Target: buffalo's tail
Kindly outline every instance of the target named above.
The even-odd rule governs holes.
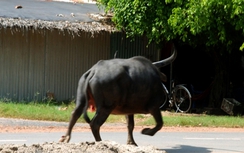
[[[164,66],[168,65],[174,61],[177,56],[177,51],[174,45],[174,43],[172,48],[173,52],[171,56],[163,60],[151,63],[154,65],[158,68],[164,67]]]
[[[95,72],[90,69],[87,73],[86,75],[84,87],[83,90],[85,91],[83,91],[85,95],[86,101],[86,102],[83,112],[83,116],[86,122],[89,123],[91,122],[90,118],[88,116],[87,111],[89,103],[88,102],[89,98],[88,100],[88,92],[89,80],[93,77],[94,73]]]

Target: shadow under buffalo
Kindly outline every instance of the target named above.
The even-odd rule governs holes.
[[[192,146],[184,145],[178,145],[180,146],[176,146],[170,149],[161,149],[167,152],[168,153],[211,153],[212,151],[207,148],[201,147]]]

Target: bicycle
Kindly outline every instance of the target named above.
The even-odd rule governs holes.
[[[176,87],[173,80],[171,83],[172,90],[170,93],[164,84],[162,82],[162,85],[164,89],[164,93],[166,96],[166,98],[164,102],[160,107],[160,109],[163,108],[167,101],[167,99],[169,103],[169,107],[171,107],[175,106],[176,108],[176,112],[187,113],[191,108],[192,103],[191,99],[191,95],[188,89],[182,84],[176,85]]]

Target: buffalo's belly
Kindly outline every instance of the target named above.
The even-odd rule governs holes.
[[[147,109],[142,108],[138,107],[117,107],[110,113],[116,115],[120,115],[135,114],[145,114],[149,113]]]

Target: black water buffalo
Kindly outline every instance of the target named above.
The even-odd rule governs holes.
[[[73,111],[66,135],[59,140],[61,142],[69,142],[72,129],[78,118],[83,114],[86,121],[90,126],[96,141],[101,141],[100,132],[100,128],[110,114],[115,114],[126,115],[128,134],[127,144],[137,145],[136,144],[133,137],[134,121],[134,114],[146,114],[150,113],[154,118],[156,122],[156,126],[152,129],[146,128],[142,130],[142,134],[153,136],[156,132],[162,128],[163,122],[160,107],[165,98],[161,81],[165,80],[165,76],[157,68],[168,65],[175,60],[177,53],[175,48],[173,54],[168,58],[158,62],[153,63],[144,57],[138,56],[127,59],[121,59],[101,60],[85,73],[81,77],[78,84],[76,103],[76,107]],[[96,108],[96,112],[91,121],[87,115],[87,110],[90,105]]]

